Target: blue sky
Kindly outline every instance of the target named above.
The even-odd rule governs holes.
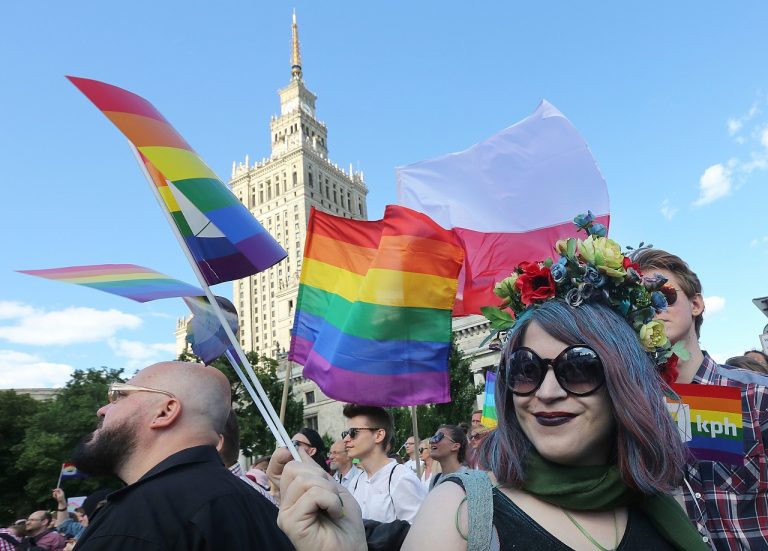
[[[19,2],[5,6],[0,21],[0,66],[5,77],[0,88],[0,159],[3,165],[0,272],[0,386],[54,386],[66,380],[72,368],[106,366],[133,369],[173,355],[175,320],[186,312],[180,299],[142,305],[81,288],[15,274],[12,270],[114,262],[140,263],[190,282],[195,280],[121,135],[63,76],[67,74],[99,79],[134,91],[151,100],[225,181],[234,162],[269,155],[269,119],[279,108],[276,90],[289,82],[291,8],[298,13],[305,82],[318,96],[318,117],[328,125],[330,160],[365,171],[370,217],[380,217],[385,204],[395,202],[394,167],[463,149],[527,116],[544,97],[569,118],[587,141],[607,181],[612,204],[612,237],[625,245],[645,241],[684,256],[701,277],[709,309],[702,333],[703,346],[721,360],[759,346],[758,335],[768,321],[750,301],[768,294],[768,226],[765,213],[768,185],[768,61],[767,4],[760,2],[524,3],[392,2],[388,3],[140,1],[128,2]],[[216,292],[231,296],[231,286],[222,284]],[[531,189],[531,202],[547,201]]]

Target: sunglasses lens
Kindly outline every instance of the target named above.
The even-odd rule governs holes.
[[[534,355],[531,351],[523,349],[519,349],[512,352],[507,362],[507,384],[512,391],[518,394],[524,395],[532,392],[537,388],[546,372],[546,367],[537,356]]]
[[[604,381],[604,373],[602,364],[597,354],[591,349],[584,347],[576,347],[568,350],[556,361],[555,374],[559,382],[564,389],[572,394],[581,395],[588,394],[601,386]]]
[[[666,284],[661,287],[660,291],[665,297],[669,306],[674,305],[678,297],[677,291],[671,284]]]

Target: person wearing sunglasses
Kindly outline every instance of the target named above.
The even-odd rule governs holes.
[[[467,439],[465,433],[460,427],[453,425],[441,425],[436,432],[429,440],[431,457],[439,466],[439,471],[436,471],[431,480],[429,487],[430,491],[447,475],[468,470],[464,463],[466,458],[467,446]]]
[[[434,459],[431,454],[431,439],[428,438],[421,441],[418,448],[419,458],[422,464],[422,471],[420,479],[425,488],[429,489],[432,481],[435,475],[440,472],[441,468],[439,463],[434,461]]]
[[[560,258],[523,263],[494,290],[502,305],[483,310],[506,335],[495,390],[498,425],[482,445],[481,463],[492,482],[492,504],[485,502],[474,510],[472,523],[468,519],[468,496],[461,485],[484,474],[449,479],[430,491],[401,548],[407,551],[426,549],[464,551],[477,545],[478,534],[492,538],[501,550],[594,549],[705,551],[710,544],[698,533],[674,496],[680,483],[686,453],[677,428],[665,404],[666,376],[674,351],[663,333],[663,323],[652,320],[661,308],[660,279],[644,276],[626,260],[618,244],[604,237],[605,229],[589,213],[574,220],[589,238],[561,240],[554,248]],[[354,533],[354,506],[340,488],[328,485],[307,469],[288,465],[283,475],[283,490],[292,494],[277,520],[299,549],[362,549],[361,541],[349,541]],[[319,509],[323,503],[331,521],[322,523],[322,536],[312,526],[319,518],[297,514]]]
[[[765,456],[768,442],[768,374],[716,363],[701,347],[699,341],[705,310],[701,280],[682,258],[661,249],[647,248],[640,250],[632,257],[642,271],[658,273],[665,277],[672,294],[667,296],[668,308],[657,316],[664,322],[667,337],[674,343],[683,343],[690,354],[688,359],[678,361],[676,382],[703,385],[727,386],[741,389],[742,405],[740,428],[743,440],[744,460],[734,464],[724,461],[690,461],[686,467],[686,482],[683,486],[683,496],[689,517],[699,528],[701,534],[711,540],[717,549],[768,549],[768,524],[765,513],[768,509],[768,463]]]
[[[304,427],[292,437],[292,443],[296,448],[303,447],[316,463],[327,472],[330,473],[330,468],[327,462],[326,451],[326,447],[322,438],[317,431],[308,427]]]
[[[383,523],[388,523],[398,520],[412,523],[427,492],[412,470],[398,463],[387,455],[394,430],[392,415],[381,407],[346,404],[342,410],[346,419],[347,429],[342,432],[341,436],[349,457],[353,459],[359,459],[359,467],[363,470],[349,490],[362,508],[362,518]]]
[[[72,459],[79,470],[92,475],[116,475],[127,485],[108,495],[104,506],[92,518],[75,546],[78,551],[129,549],[159,549],[180,551],[190,549],[292,549],[291,544],[276,525],[277,508],[226,469],[217,450],[231,407],[231,389],[227,377],[217,369],[200,364],[183,362],[163,362],[143,368],[127,383],[112,383],[108,391],[108,403],[97,411],[99,423],[95,431],[87,436],[73,453]]]

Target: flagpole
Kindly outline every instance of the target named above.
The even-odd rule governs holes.
[[[155,197],[187,259],[221,324],[240,361],[245,368],[266,411],[265,419],[271,417],[271,423],[267,421],[278,443],[288,448],[295,460],[301,461],[300,457],[285,429],[280,421],[263,388],[232,331],[220,306],[181,235],[177,226],[166,206],[136,147],[129,140],[129,145]]]
[[[418,451],[418,448],[420,441],[418,434],[417,411],[417,406],[411,406],[412,425],[414,441],[414,450]],[[416,457],[417,476],[421,479],[422,470],[421,467],[421,461],[420,454],[417,452]]]
[[[290,380],[292,373],[293,362],[289,360],[287,363],[281,402],[279,417],[280,421],[284,423],[285,419],[286,412],[287,406],[288,392]]]
[[[56,485],[55,488],[60,488],[60,483],[61,483],[64,465],[65,464],[62,464],[60,470],[60,472],[58,480]]]

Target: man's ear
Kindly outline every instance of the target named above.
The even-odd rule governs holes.
[[[703,297],[700,293],[696,293],[690,300],[692,311],[693,317],[697,316],[701,314],[705,311],[705,305]]]
[[[174,398],[170,398],[165,400],[161,407],[156,411],[150,427],[154,429],[163,428],[167,428],[177,421],[181,414],[181,409],[182,409],[180,401]]]

